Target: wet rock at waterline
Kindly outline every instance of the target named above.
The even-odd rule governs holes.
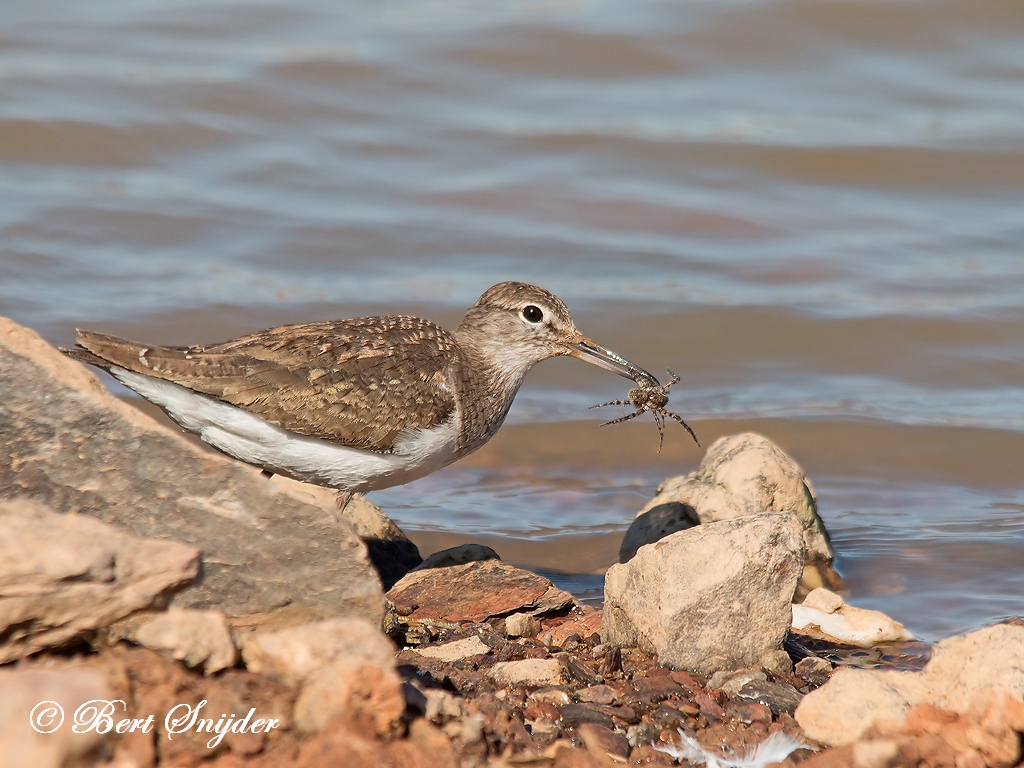
[[[824,588],[818,588],[809,593],[801,604],[794,604],[792,628],[794,632],[835,643],[868,648],[882,643],[903,641],[916,639],[905,627],[879,611],[863,609],[846,604],[842,597]]]
[[[673,534],[640,549],[627,563],[611,566],[606,575],[602,640],[622,646],[636,646],[657,656],[667,666],[709,674],[719,669],[756,665],[766,652],[780,648],[790,626],[792,598],[804,563],[802,528],[795,514],[776,512],[705,524]]]
[[[792,512],[800,522],[805,546],[806,567],[801,577],[801,589],[803,593],[820,586],[837,586],[842,582],[832,567],[834,555],[827,532],[818,514],[813,486],[793,459],[779,447],[763,436],[751,432],[721,438],[710,447],[697,470],[688,475],[669,478],[660,485],[655,496],[637,515],[624,537],[619,554],[620,563],[628,562],[643,545],[652,543],[672,533],[699,525],[772,511]]]
[[[235,625],[249,624],[285,625],[338,615],[357,615],[379,623],[384,607],[382,589],[362,543],[347,523],[338,521],[336,508],[320,506],[261,476],[258,471],[239,462],[203,450],[109,394],[89,370],[58,352],[32,331],[0,317],[0,456],[0,499],[22,496],[42,502],[57,512],[82,512],[141,537],[182,540],[202,550],[202,577],[172,599],[179,607],[221,609]]]

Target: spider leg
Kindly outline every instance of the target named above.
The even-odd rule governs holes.
[[[601,425],[602,426],[606,426],[615,424],[623,422],[631,419],[644,413],[643,409],[639,409],[631,413],[616,419],[612,420]]]
[[[675,413],[667,411],[663,411],[666,415],[674,419],[684,427],[691,436],[699,448],[700,444],[698,439],[691,427],[684,421],[682,417]]]
[[[675,384],[680,382],[680,377],[669,369],[668,368],[668,372],[672,378],[663,388],[663,391],[666,391]]]
[[[607,406],[614,405],[633,405],[628,401],[618,400],[614,400],[605,403],[597,404],[587,407],[590,409]]]
[[[651,411],[659,431],[659,446],[658,453],[660,453],[662,449],[664,440],[664,417],[662,414],[662,409],[657,409]]]

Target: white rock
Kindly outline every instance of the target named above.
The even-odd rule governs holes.
[[[662,483],[653,499],[639,511],[620,548],[620,562],[627,562],[640,547],[674,532],[702,524],[772,511],[791,512],[800,520],[804,542],[807,572],[800,580],[805,592],[818,586],[839,583],[839,578],[831,566],[834,556],[827,532],[818,514],[813,487],[796,462],[779,447],[763,436],[751,432],[718,439],[709,449],[697,470],[689,475],[673,477]]]
[[[89,630],[104,627],[132,612],[162,603],[172,589],[185,586],[196,577],[199,567],[199,551],[190,545],[168,539],[154,540],[137,537],[87,516],[55,513],[31,501],[0,502],[0,639],[0,664],[49,647],[59,646]]]
[[[245,638],[242,644],[242,657],[249,671],[276,675],[292,683],[300,683],[326,665],[340,659],[355,663],[365,663],[385,668],[394,668],[394,647],[390,640],[374,625],[365,620],[356,618],[344,618],[312,623],[277,631],[260,633]]]
[[[492,649],[488,646],[477,636],[467,638],[442,644],[423,647],[415,650],[419,655],[447,662],[451,662],[467,658],[476,655],[490,653]]]
[[[548,658],[544,659],[529,658],[521,660],[495,663],[488,671],[487,675],[498,687],[506,687],[514,685],[532,687],[551,686],[564,684],[568,679],[566,669],[555,659]]]
[[[756,666],[765,652],[780,648],[791,624],[791,602],[804,559],[800,523],[793,514],[778,512],[706,524],[673,534],[641,549],[631,561],[611,567],[606,574],[602,642],[638,647],[658,656],[660,662],[672,667],[710,674],[723,667]]]
[[[931,659],[921,672],[908,672],[853,669],[837,669],[826,684],[806,696],[795,712],[796,719],[808,737],[831,747],[856,742],[875,721],[901,722],[912,706],[925,703],[960,713],[969,711],[972,696],[986,689],[1004,690],[1020,700],[1024,697],[1024,627],[996,625],[941,641],[934,647]]]
[[[138,644],[156,651],[169,658],[184,662],[187,667],[201,667],[207,675],[233,666],[237,658],[237,652],[226,617],[219,611],[172,608],[142,625],[131,633],[130,638]]]
[[[840,596],[823,588],[812,590],[802,603],[793,605],[792,631],[836,642],[861,647],[872,647],[880,643],[913,640],[914,636],[902,625],[879,611],[863,609],[846,604]]]

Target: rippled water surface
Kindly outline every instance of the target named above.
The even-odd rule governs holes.
[[[452,325],[487,286],[504,278],[539,282],[565,298],[583,332],[656,373],[670,367],[684,376],[673,402],[708,445],[719,436],[754,429],[781,443],[811,475],[855,603],[885,610],[930,640],[1024,609],[1024,5],[996,0],[709,0],[702,2],[367,3],[318,1],[88,2],[8,3],[0,33],[0,311],[66,345],[76,324],[156,343],[207,343],[278,323],[400,310]],[[594,598],[630,518],[665,476],[693,470],[702,455],[672,423],[661,455],[649,420],[601,429],[590,404],[624,395],[623,381],[576,361],[558,359],[533,371],[503,431],[479,453],[420,482],[374,495],[427,550],[471,539],[490,543],[509,560],[551,572],[580,594]]]

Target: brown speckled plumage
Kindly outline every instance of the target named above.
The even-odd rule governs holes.
[[[653,377],[578,333],[563,302],[549,291],[523,283],[507,282],[490,287],[468,311],[460,327],[451,333],[428,321],[408,316],[381,316],[290,325],[249,334],[220,344],[188,347],[147,346],[100,333],[80,330],[76,348],[64,352],[81,361],[106,368],[135,388],[146,389],[140,382],[164,379],[220,403],[226,403],[290,433],[372,453],[405,457],[397,464],[382,465],[347,454],[331,454],[322,473],[308,465],[318,448],[310,447],[300,456],[277,454],[262,458],[262,438],[253,438],[250,427],[236,426],[189,415],[192,409],[202,410],[202,398],[172,405],[155,400],[180,423],[208,439],[201,419],[220,430],[219,448],[261,467],[344,489],[370,490],[421,476],[482,446],[501,425],[526,372],[539,360],[569,354],[628,378]],[[409,440],[425,433],[438,435],[436,447],[414,448]],[[446,437],[453,424],[460,428],[453,442]],[[133,381],[123,371],[144,376]]]
[[[105,367],[113,364],[128,370],[172,381],[185,387],[239,407],[293,432],[375,451],[390,451],[398,434],[409,428],[429,428],[446,420],[456,405],[453,381],[461,375],[461,356],[452,334],[426,320],[401,316],[382,316],[284,326],[258,332],[219,344],[181,348],[143,345],[88,331],[80,332],[77,343],[97,359],[78,353],[73,356]]]

